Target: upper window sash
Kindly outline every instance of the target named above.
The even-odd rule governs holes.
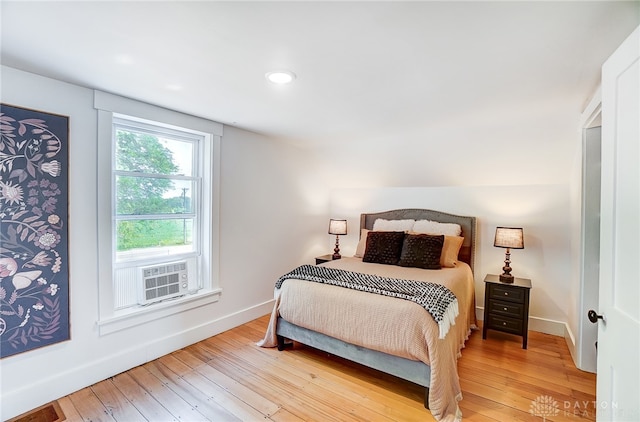
[[[119,118],[114,118],[113,131],[113,142],[115,146],[120,145],[119,132],[130,133],[138,135],[147,135],[153,137],[159,141],[161,145],[165,146],[170,149],[172,154],[176,153],[184,158],[189,157],[191,161],[187,163],[180,161],[181,166],[176,169],[160,169],[156,171],[152,168],[128,168],[117,160],[118,154],[118,147],[113,148],[113,170],[138,174],[195,177],[199,175],[198,158],[202,152],[202,143],[206,137],[206,133],[201,133],[184,129],[165,128],[161,123],[145,123],[128,120],[129,116],[123,116]],[[122,161],[126,161],[126,157],[122,157]],[[139,140],[141,143],[145,140]]]

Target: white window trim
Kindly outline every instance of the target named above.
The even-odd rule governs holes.
[[[219,287],[220,179],[220,144],[224,126],[215,122],[96,90],[94,94],[94,107],[98,113],[97,153],[98,235],[98,271],[99,317],[97,323],[100,335],[108,334],[211,303],[216,302],[219,298],[221,291]],[[210,202],[210,215],[204,214],[202,228],[211,234],[211,245],[203,245],[203,252],[208,254],[209,259],[202,260],[206,266],[202,272],[210,275],[210,281],[197,293],[170,301],[133,309],[114,310],[113,290],[112,217],[111,185],[112,175],[112,123],[114,114],[133,116],[142,120],[161,122],[167,125],[194,130],[211,135],[211,142],[205,142],[204,154],[211,156],[211,168],[204,171],[210,171],[211,189]]]

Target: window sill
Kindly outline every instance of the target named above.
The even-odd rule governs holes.
[[[158,303],[144,307],[131,308],[115,312],[114,315],[99,320],[97,324],[100,337],[106,335],[175,314],[206,305],[217,302],[221,293],[222,289],[218,288],[212,290],[202,291],[196,294],[183,297],[171,301]]]

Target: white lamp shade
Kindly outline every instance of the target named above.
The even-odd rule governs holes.
[[[334,235],[346,235],[347,233],[347,220],[334,219],[330,219],[329,229],[328,233]]]
[[[498,247],[516,249],[524,249],[523,232],[523,228],[501,227],[497,227],[495,235],[494,246]]]

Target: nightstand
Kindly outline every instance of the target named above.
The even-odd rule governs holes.
[[[523,337],[523,349],[527,349],[529,306],[531,283],[530,279],[519,278],[515,277],[513,283],[504,283],[500,281],[498,275],[488,274],[485,278],[485,295],[484,308],[483,339],[486,339],[488,329],[495,330],[518,335]]]
[[[332,255],[333,254],[329,254],[325,255],[319,256],[315,258],[316,264],[316,265],[333,260]]]

